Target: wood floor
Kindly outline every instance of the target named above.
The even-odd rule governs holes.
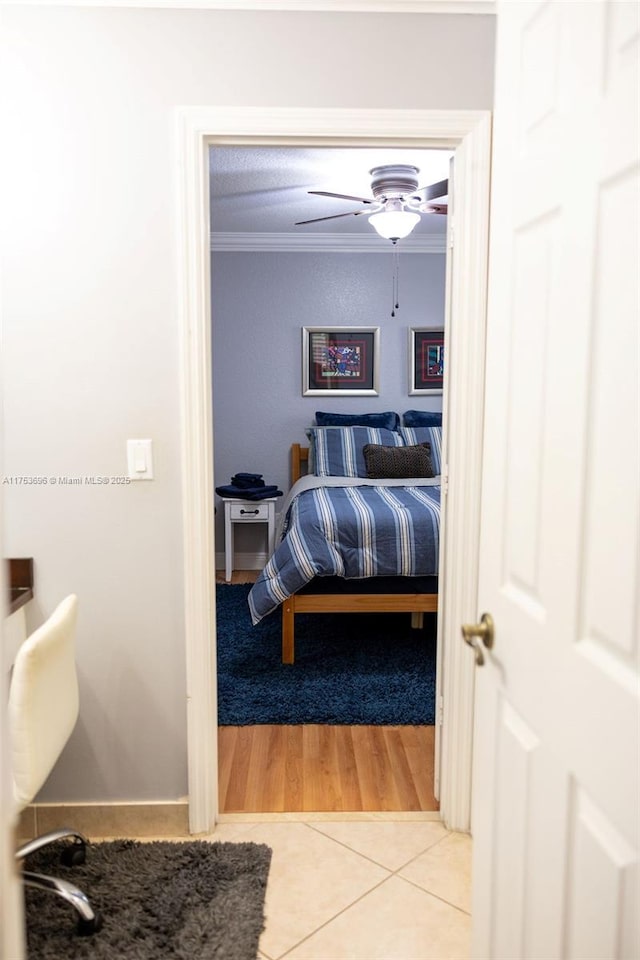
[[[316,724],[279,726],[267,725],[219,728],[219,775],[220,811],[226,813],[328,811],[333,812],[386,811],[431,811],[439,809],[433,795],[433,752],[434,728],[425,726],[337,726]]]
[[[218,739],[220,812],[227,813],[333,812],[383,812],[438,811],[438,804],[433,795],[434,747],[434,726],[340,726],[309,725],[220,727]],[[253,582],[255,571],[234,571],[231,583]],[[217,580],[225,582],[220,571]]]

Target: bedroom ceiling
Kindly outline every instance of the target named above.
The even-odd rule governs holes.
[[[350,241],[385,244],[390,242],[378,237],[366,216],[347,217],[295,227],[297,221],[363,209],[359,202],[308,195],[308,190],[323,190],[366,197],[371,196],[370,170],[376,166],[393,163],[411,164],[419,168],[418,180],[421,187],[448,178],[451,151],[416,149],[247,146],[210,147],[210,188],[212,245],[225,236],[228,240],[254,234],[277,241],[279,237],[294,242],[299,236],[301,244],[340,239],[347,246]],[[424,214],[406,242],[445,242],[447,216]]]

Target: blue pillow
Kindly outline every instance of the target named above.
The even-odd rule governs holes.
[[[317,426],[359,426],[392,430],[397,430],[400,420],[399,415],[394,412],[371,413],[361,414],[342,414],[317,411],[315,415]]]
[[[314,471],[316,476],[369,477],[363,451],[366,444],[372,444],[403,447],[403,441],[399,433],[382,428],[356,427],[313,427],[306,431],[311,441],[314,454]]]
[[[438,477],[441,473],[442,447],[442,430],[441,426],[433,426],[431,427],[404,427],[400,428],[399,432],[406,445],[417,445],[425,442],[429,442],[431,446],[431,458],[433,466],[434,475]]]
[[[410,427],[419,427],[442,426],[442,412],[411,410],[404,412],[403,419],[403,426]]]

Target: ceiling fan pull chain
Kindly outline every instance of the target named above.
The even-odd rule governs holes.
[[[392,252],[392,302],[391,317],[394,318],[395,316],[395,305],[396,297],[395,278],[395,246]]]
[[[391,317],[395,319],[396,312],[399,308],[399,252],[396,244],[394,240],[393,252],[392,271],[392,306]]]

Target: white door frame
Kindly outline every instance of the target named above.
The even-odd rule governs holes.
[[[443,438],[444,512],[440,570],[446,584],[439,613],[439,641],[442,652],[438,695],[442,697],[442,738],[439,758],[441,815],[448,828],[470,830],[474,675],[474,657],[459,638],[459,624],[476,616],[482,447],[491,119],[490,111],[446,111],[205,107],[180,107],[177,112],[177,214],[179,233],[179,319],[181,334],[181,397],[185,615],[190,831],[196,833],[213,831],[218,815],[217,756],[217,710],[215,662],[215,586],[209,196],[208,147],[213,144],[262,144],[444,148],[455,150],[455,180],[454,249],[448,251],[446,330],[449,356],[455,358],[448,371]]]

